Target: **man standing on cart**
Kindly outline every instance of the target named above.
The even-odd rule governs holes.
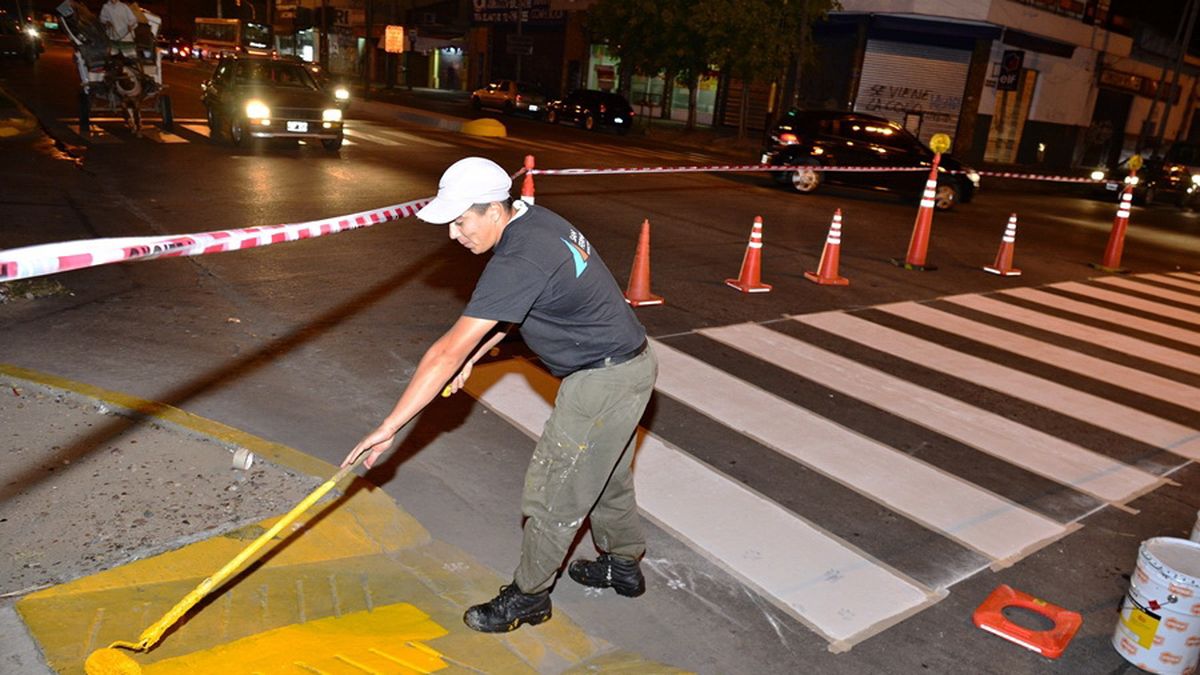
[[[138,21],[132,9],[121,0],[109,0],[103,6],[99,14],[99,20],[104,26],[114,49],[128,56],[134,56],[134,39]]]

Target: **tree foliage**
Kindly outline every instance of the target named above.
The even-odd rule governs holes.
[[[664,70],[674,75],[691,90],[689,109],[689,126],[694,122],[695,90],[701,77],[713,65],[745,82],[778,80],[793,59],[805,58],[812,49],[807,34],[813,24],[838,6],[837,0],[598,0],[588,8],[588,29],[593,40],[607,44],[611,53],[618,59],[623,74],[640,73],[652,76]],[[628,95],[627,84],[622,91]]]

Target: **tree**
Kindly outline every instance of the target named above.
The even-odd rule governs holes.
[[[604,42],[620,64],[619,92],[627,98],[631,98],[631,76],[636,71],[653,75],[662,69],[663,51],[662,37],[664,29],[658,3],[653,0],[600,0],[588,8],[587,29],[594,42]]]

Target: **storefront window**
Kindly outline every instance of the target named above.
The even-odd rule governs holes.
[[[614,92],[618,87],[620,70],[618,60],[609,53],[606,45],[592,45],[590,66],[587,77],[586,88]],[[660,74],[650,78],[635,74],[631,81],[631,92],[630,101],[639,115],[658,117],[663,103],[664,79]],[[718,78],[715,71],[700,79],[697,98],[697,123],[702,124],[711,124],[715,107]],[[671,104],[671,119],[686,121],[688,113],[689,91],[683,83],[677,81],[672,89]]]

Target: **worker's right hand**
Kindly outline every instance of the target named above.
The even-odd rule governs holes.
[[[342,462],[341,467],[345,467],[354,463],[364,453],[368,453],[364,463],[367,468],[371,468],[377,460],[390,446],[396,432],[383,427],[379,427],[362,439]]]

